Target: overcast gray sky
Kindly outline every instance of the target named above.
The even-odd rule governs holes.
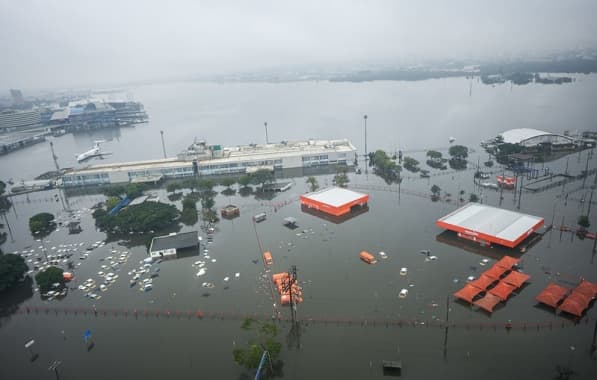
[[[412,62],[433,58],[473,58],[530,54],[597,45],[597,0],[442,0],[284,1],[280,0],[214,1],[191,0],[187,1],[69,0],[0,0],[0,88],[40,88],[113,83],[207,73],[243,71],[292,64],[333,64],[404,61]]]

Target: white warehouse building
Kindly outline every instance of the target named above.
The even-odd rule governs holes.
[[[553,146],[563,146],[576,145],[577,141],[572,137],[534,129],[526,128],[522,128],[518,129],[512,129],[499,134],[503,140],[504,143],[517,144],[530,148],[545,144],[549,144]]]
[[[313,140],[290,142],[273,143],[261,145],[256,144],[226,148],[216,145],[208,146],[203,141],[193,144],[176,158],[134,162],[93,165],[84,168],[72,170],[64,174],[62,179],[64,187],[136,182],[156,182],[164,178],[182,178],[197,175],[222,175],[251,173],[260,169],[266,169],[270,170],[332,165],[340,165],[353,166],[356,159],[356,149],[352,143],[346,139],[340,140]]]

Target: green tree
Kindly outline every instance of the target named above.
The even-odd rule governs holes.
[[[64,285],[63,270],[57,267],[51,266],[46,269],[37,273],[35,276],[35,280],[42,291],[46,291],[50,289],[54,283],[58,283]]]
[[[13,254],[0,254],[0,293],[3,291],[15,286],[19,283],[28,269],[24,259],[21,256]]]
[[[186,196],[183,200],[182,205],[183,207],[182,212],[180,217],[180,221],[186,225],[190,226],[195,224],[198,220],[198,214],[195,201],[191,196]]]
[[[0,210],[8,210],[11,204],[11,203],[8,198],[4,195],[6,188],[6,184],[2,181],[0,181]]]
[[[95,218],[96,226],[102,230],[114,233],[143,232],[158,231],[175,224],[179,216],[179,212],[175,206],[159,202],[145,202],[141,204],[127,207],[115,215],[109,215],[106,210],[100,209],[94,211],[93,216]]]
[[[477,202],[479,201],[479,197],[475,194],[473,193],[471,193],[469,197],[469,202]]]
[[[43,212],[44,213],[39,213],[33,216],[29,220],[29,227],[32,234],[37,235],[44,235],[49,233],[55,229],[56,225],[54,221],[54,215],[49,213]]]
[[[415,173],[419,171],[420,170],[418,166],[419,165],[419,161],[411,157],[407,156],[403,158],[403,164],[404,168],[405,168],[411,172]]]
[[[202,197],[201,200],[202,208],[205,209],[211,209],[214,207],[215,203],[213,197],[205,196],[207,197]]]
[[[336,186],[342,187],[346,187],[346,186],[349,181],[349,179],[346,173],[340,173],[336,174],[333,180]]]
[[[274,178],[273,174],[270,170],[266,169],[260,169],[251,175],[251,183],[258,185],[263,189],[263,186],[267,183],[272,183]]]
[[[215,182],[211,180],[207,179],[202,179],[198,181],[197,186],[200,191],[205,192],[211,192],[213,189],[215,185]]]
[[[111,186],[104,188],[103,191],[104,195],[109,196],[119,197],[125,194],[126,194],[126,190],[124,186],[120,185],[111,185]]]
[[[107,210],[111,210],[122,200],[118,197],[109,197],[106,201],[105,203],[106,207]]]
[[[5,192],[6,186],[5,182],[4,182],[0,180],[0,196],[3,196]]]
[[[235,178],[230,177],[226,177],[222,179],[220,183],[221,185],[227,188],[229,188],[237,182]]]
[[[248,186],[251,182],[251,177],[247,175],[243,175],[245,176],[241,176],[238,181],[239,185],[240,185],[244,188],[247,188]]]
[[[171,192],[174,193],[180,188],[180,184],[177,182],[170,182],[169,184],[168,182],[167,188],[166,186],[167,192]]]
[[[454,145],[449,148],[449,152],[450,156],[454,159],[461,160],[466,160],[468,156],[468,149],[466,146],[458,145]]]
[[[268,351],[272,361],[277,360],[281,352],[282,344],[276,340],[278,331],[276,324],[265,322],[260,322],[250,318],[246,318],[240,328],[252,333],[247,342],[247,346],[243,347],[238,347],[233,349],[233,358],[236,363],[247,369],[256,369],[259,365],[261,357],[264,351]]]
[[[307,184],[309,184],[311,191],[312,192],[316,191],[319,187],[319,185],[317,179],[313,176],[309,176],[306,181]]]
[[[438,196],[440,194],[441,190],[442,189],[438,186],[434,184],[433,186],[432,184],[431,190],[432,194]]]
[[[441,160],[442,158],[442,153],[438,151],[433,150],[429,150],[426,154],[426,156],[433,160]]]
[[[402,169],[400,165],[398,165],[389,157],[385,151],[381,150],[377,150],[376,152],[370,154],[371,159],[371,163],[375,168],[375,174],[383,178],[388,184],[400,182],[400,173]]]
[[[141,184],[132,183],[127,185],[126,184],[125,191],[126,195],[131,199],[137,198],[138,197],[142,195],[144,190],[145,190],[145,185]]]

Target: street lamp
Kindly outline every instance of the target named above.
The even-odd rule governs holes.
[[[363,117],[364,119],[364,123],[365,141],[365,171],[367,174],[368,170],[368,167],[367,162],[368,158],[367,141],[367,119],[368,117],[366,113]]]
[[[264,123],[265,130],[266,144],[269,144],[268,135],[267,125],[267,121],[265,122]]]

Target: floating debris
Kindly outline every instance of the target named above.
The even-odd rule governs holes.
[[[489,262],[489,259],[483,259],[479,264],[479,265],[484,266]]]
[[[404,268],[401,268],[400,273],[400,275],[405,276],[407,275],[408,269],[406,267],[402,267]]]
[[[379,251],[379,256],[383,259],[387,259],[388,256],[387,255],[385,252],[381,251],[380,253]]]
[[[399,297],[401,298],[405,298],[408,294],[408,290],[406,289],[402,289],[399,293]]]

